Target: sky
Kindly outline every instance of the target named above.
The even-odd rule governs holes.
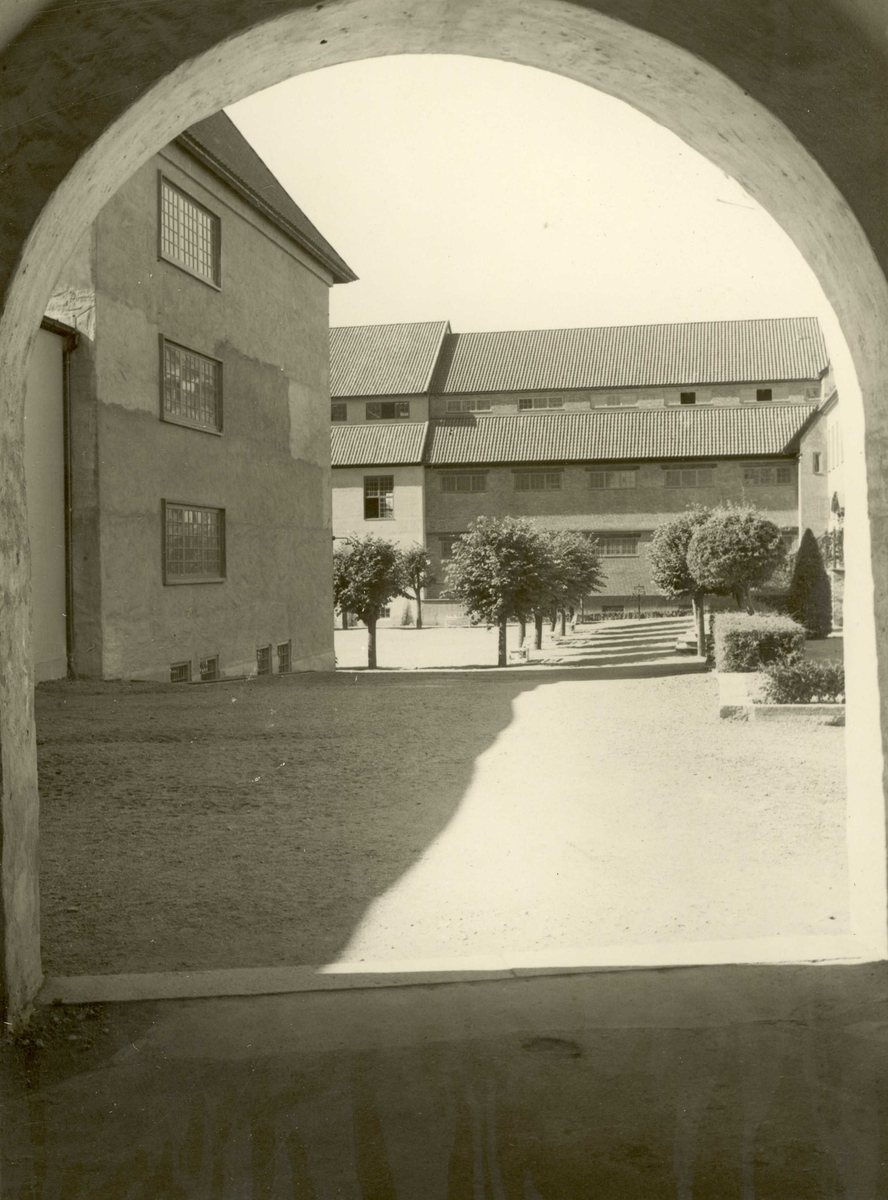
[[[670,132],[623,102],[557,75],[499,61],[455,56],[403,56],[363,60],[296,77],[228,108],[227,112],[304,211],[359,276],[358,282],[332,288],[331,325],[449,319],[455,331],[567,327],[810,315],[821,316],[829,339],[835,320],[816,279],[786,234],[737,183]]]

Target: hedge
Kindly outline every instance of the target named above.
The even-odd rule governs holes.
[[[775,704],[792,704],[844,702],[845,688],[844,665],[838,662],[801,660],[797,662],[772,664],[764,670],[761,702]]]
[[[805,641],[805,628],[789,618],[772,614],[757,614],[733,613],[716,615],[714,626],[714,647],[716,668],[723,672],[753,672],[761,670],[768,664],[792,660],[801,656]]]

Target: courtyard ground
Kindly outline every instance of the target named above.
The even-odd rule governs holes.
[[[841,933],[848,929],[843,730],[719,722],[714,676],[666,674],[650,669],[312,674],[204,686],[59,682],[36,689],[41,795],[41,882],[45,970],[56,975],[283,965],[549,954],[554,964],[575,948]]]

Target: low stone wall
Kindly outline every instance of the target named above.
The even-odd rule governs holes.
[[[769,704],[756,702],[761,692],[761,673],[730,673],[718,672],[717,676],[719,689],[719,715],[722,719],[745,720],[786,721],[791,722],[806,721],[824,725],[845,726],[845,705],[836,703],[813,704]]]

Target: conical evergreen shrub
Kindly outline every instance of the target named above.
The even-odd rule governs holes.
[[[807,529],[802,538],[796,557],[790,586],[786,601],[786,609],[789,615],[804,626],[810,637],[825,637],[832,629],[831,586],[817,541],[811,530]]]

